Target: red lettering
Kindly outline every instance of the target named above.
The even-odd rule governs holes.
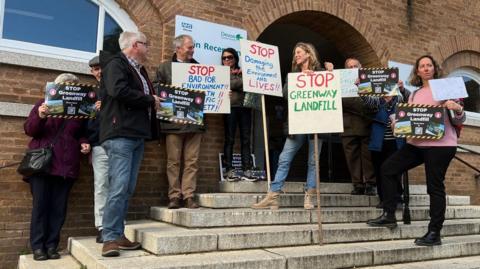
[[[271,58],[271,57],[275,52],[275,50],[271,48],[265,48],[255,44],[251,44],[249,52],[255,55],[255,54],[264,57]]]
[[[211,76],[211,73],[215,72],[215,67],[213,66],[207,66],[191,65],[189,71],[188,69],[188,73],[193,75],[196,74],[204,76]]]
[[[306,75],[302,74],[297,77],[297,81],[296,86],[299,88],[304,88],[306,85],[306,81],[305,83],[304,76]],[[300,83],[302,84],[299,84]]]
[[[334,78],[335,77],[334,74],[329,72],[330,73],[326,73],[325,86],[326,87],[328,88],[328,82],[332,81]]]

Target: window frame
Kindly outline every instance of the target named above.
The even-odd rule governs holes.
[[[480,73],[479,73],[472,69],[464,67],[454,69],[452,72],[449,73],[447,77],[460,77],[465,76],[470,78],[480,85]],[[480,126],[480,113],[478,112],[470,111],[466,111],[467,120],[465,124],[467,125]]]
[[[63,60],[81,63],[86,63],[93,57],[98,54],[103,47],[103,41],[105,17],[105,13],[108,13],[124,31],[138,31],[138,28],[125,11],[113,0],[88,0],[97,5],[99,9],[99,13],[97,25],[97,41],[95,53],[46,45],[21,41],[3,39],[3,26],[5,6],[6,0],[0,0],[0,52],[24,54],[44,59],[45,57],[59,60]]]

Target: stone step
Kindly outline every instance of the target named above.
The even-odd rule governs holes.
[[[257,210],[248,208],[230,209],[211,209],[207,208],[191,209],[168,209],[164,207],[151,207],[150,213],[151,219],[162,221],[168,223],[192,228],[211,227],[226,227],[235,226],[296,224],[315,223],[317,220],[316,210],[306,210],[302,208],[281,208],[278,210]],[[341,223],[364,222],[370,219],[378,217],[382,212],[382,210],[370,207],[327,207],[322,209],[322,223]],[[480,206],[448,206],[446,212],[446,219],[480,218]],[[412,220],[425,220],[429,219],[429,211],[428,207],[412,207],[410,211]],[[397,219],[402,220],[402,210],[397,210]]]
[[[260,201],[265,197],[265,194],[253,193],[205,193],[203,194],[197,194],[196,197],[198,202],[201,207],[216,208],[247,208]],[[343,206],[350,207],[374,207],[380,202],[377,196],[356,195],[344,194],[320,194],[322,207],[339,207]],[[280,207],[303,207],[304,199],[304,194],[288,193],[280,195]],[[470,205],[470,196],[455,196],[447,195],[447,205]],[[429,206],[429,195],[410,195],[410,206]],[[314,202],[316,205],[316,196]]]
[[[72,254],[80,263],[88,268],[105,269],[121,268],[138,269],[142,268],[157,269],[171,269],[175,268],[192,269],[209,268],[213,269],[228,268],[257,268],[262,269],[315,268],[343,268],[391,264],[478,255],[480,254],[480,235],[469,235],[465,236],[455,236],[443,238],[443,244],[435,247],[424,247],[414,246],[412,239],[361,243],[335,244],[260,249],[252,250],[227,251],[191,254],[158,256],[142,250],[132,251],[121,251],[121,257],[107,258],[101,256],[101,244],[96,244],[94,238],[69,238],[69,249]]]
[[[318,243],[318,224],[312,224],[242,227],[191,229],[154,221],[146,220],[129,223],[124,231],[127,237],[142,243],[142,247],[153,254],[166,255],[227,250],[247,249],[271,247],[306,245]],[[382,227],[371,227],[363,223],[347,224],[323,224],[323,243],[338,243],[372,241],[415,238],[423,235],[429,226],[427,221],[414,222],[410,225],[399,224],[398,228],[393,230]],[[447,220],[442,231],[443,236],[478,234],[480,230],[480,219],[465,220]]]
[[[480,256],[471,256],[469,257],[456,258],[448,259],[442,259],[438,260],[424,261],[408,263],[404,263],[392,265],[387,265],[368,267],[359,267],[365,269],[476,269],[480,268],[479,263],[480,265]]]
[[[267,193],[267,181],[262,181],[254,182],[240,181],[234,182],[220,181],[219,184],[220,192],[225,193]],[[328,193],[333,194],[350,194],[353,189],[352,183],[320,183],[320,192],[324,194]],[[304,193],[304,182],[286,182],[283,191],[287,193]],[[426,185],[410,185],[410,195],[421,194],[426,194]]]
[[[61,253],[62,254],[61,259],[54,260],[38,261],[33,260],[33,254],[27,255],[20,255],[18,263],[18,269],[65,269],[80,268],[80,263],[70,255]]]

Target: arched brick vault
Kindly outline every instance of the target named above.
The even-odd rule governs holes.
[[[437,51],[432,55],[437,59],[439,63],[442,63],[450,57],[456,53],[463,51],[470,51],[480,53],[480,37],[472,35],[461,35],[457,36],[450,36],[445,38],[439,43]],[[478,69],[480,67],[478,64],[477,67]]]
[[[354,52],[366,66],[371,65],[386,65],[390,55],[388,48],[383,40],[376,30],[375,25],[364,20],[361,13],[357,8],[350,6],[347,2],[334,0],[326,1],[317,1],[309,0],[294,2],[286,0],[265,0],[255,9],[251,12],[245,20],[244,26],[247,30],[249,35],[249,39],[255,40],[272,22],[290,22],[302,25],[316,31],[336,43],[336,45],[344,55],[350,55]]]
[[[444,72],[449,73],[456,69],[463,67],[467,67],[476,71],[476,72],[480,72],[480,52],[474,51],[460,51],[450,56],[442,62],[442,67]]]

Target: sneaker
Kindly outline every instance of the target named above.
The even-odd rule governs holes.
[[[365,190],[365,195],[370,196],[376,196],[377,193],[376,188],[374,185],[367,184]]]
[[[365,194],[365,188],[357,186],[355,186],[351,193],[353,195],[361,195]]]
[[[123,235],[123,236],[115,241],[118,246],[119,249],[124,250],[136,250],[141,248],[141,244],[138,242],[132,242]]]
[[[235,169],[231,169],[227,171],[224,178],[225,178],[226,181],[231,182],[239,181],[242,178],[243,174],[241,170]]]
[[[107,257],[116,257],[120,255],[120,250],[118,245],[116,241],[109,241],[103,243],[102,252],[102,256]]]
[[[260,170],[255,168],[254,168],[244,171],[242,178],[242,180],[244,180],[250,182],[254,182],[260,180],[264,180],[266,179],[266,175],[264,170]]]

